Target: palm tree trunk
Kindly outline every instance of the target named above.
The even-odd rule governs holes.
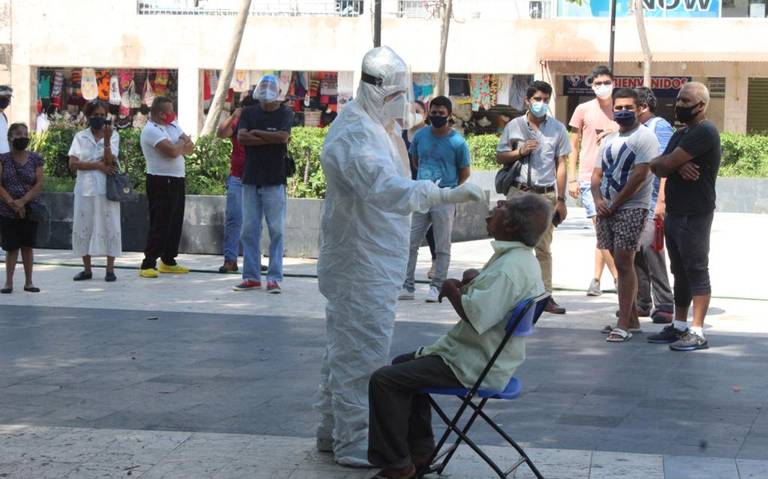
[[[248,18],[248,14],[251,4],[251,0],[242,0],[236,21],[236,27],[230,45],[229,55],[219,78],[218,85],[209,110],[201,135],[208,135],[212,133],[217,126],[228,90],[230,86],[246,23]]]
[[[643,69],[643,85],[649,88],[652,87],[651,75],[652,55],[649,44],[644,19],[644,11],[643,0],[634,0],[634,13],[639,37],[644,60]]]
[[[438,77],[436,93],[439,96],[444,94],[446,76],[445,67],[448,40],[451,17],[452,17],[452,0],[443,0],[440,9],[443,15],[442,18],[441,34],[440,53],[440,57],[438,72]]]

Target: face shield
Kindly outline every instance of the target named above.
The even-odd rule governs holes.
[[[269,103],[277,101],[279,96],[279,90],[277,78],[271,75],[265,75],[259,82],[253,93],[253,98],[263,103]]]
[[[406,64],[393,50],[387,47],[381,47],[370,50],[365,56],[363,60],[361,80],[357,100],[366,111],[384,126],[396,122],[403,128],[408,128],[414,124],[415,118],[411,110],[411,105],[413,101],[413,92],[410,68]]]

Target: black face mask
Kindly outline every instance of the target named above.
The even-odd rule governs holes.
[[[24,150],[28,147],[30,140],[28,137],[20,137],[12,140],[12,145],[15,150],[23,151]]]
[[[98,130],[102,129],[107,122],[107,119],[104,117],[92,117],[88,120],[89,122],[89,126],[93,129]]]
[[[429,117],[431,125],[437,128],[441,128],[446,125],[448,121],[448,117],[439,115],[430,115]]]
[[[693,110],[701,103],[696,104],[688,107],[675,106],[675,116],[678,121],[682,123],[686,123],[692,120],[696,115]]]
[[[10,103],[10,98],[8,97],[0,97],[0,109],[5,109]]]

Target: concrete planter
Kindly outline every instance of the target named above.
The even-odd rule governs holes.
[[[225,196],[203,196],[189,195],[186,199],[184,228],[180,248],[181,253],[221,255],[224,224]],[[319,250],[319,234],[323,200],[289,198],[286,213],[285,256],[317,258]],[[72,193],[43,193],[40,197],[49,210],[48,221],[40,225],[38,235],[38,248],[71,249],[71,235],[74,197]],[[134,200],[121,204],[121,216],[123,247],[124,251],[143,251],[148,229],[148,209],[146,196],[138,195]],[[458,206],[452,237],[454,241],[467,241],[487,237],[484,218],[487,214],[487,203],[477,202]],[[262,235],[262,250],[267,252],[268,234],[265,224]]]
[[[717,211],[731,213],[768,213],[768,179],[762,178],[741,178],[719,177],[716,184],[717,196]],[[504,198],[496,193],[494,183],[496,171],[474,171],[470,177],[470,181],[491,192],[491,200]],[[568,196],[568,206],[577,206],[576,202]]]

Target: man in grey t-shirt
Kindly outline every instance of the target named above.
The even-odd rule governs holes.
[[[555,118],[547,115],[549,101],[552,94],[552,86],[542,81],[535,81],[527,88],[526,97],[527,113],[509,122],[506,126],[497,147],[497,162],[506,167],[522,161],[520,174],[513,182],[507,193],[508,199],[529,192],[542,195],[554,206],[555,219],[535,247],[535,253],[541,268],[544,285],[547,292],[552,292],[552,265],[551,248],[554,226],[566,219],[567,211],[565,203],[567,160],[572,149],[565,126]],[[544,311],[556,314],[565,314],[565,309],[557,304],[551,297]]]
[[[639,329],[639,323],[636,310],[637,279],[634,267],[634,258],[645,223],[653,186],[653,178],[649,173],[651,160],[658,154],[659,144],[653,132],[641,125],[637,117],[639,101],[637,91],[630,89],[619,89],[614,94],[614,120],[619,126],[619,131],[607,136],[602,143],[597,163],[593,172],[591,187],[597,211],[597,230],[598,248],[609,250],[614,259],[618,272],[619,320],[606,339],[610,342],[623,342],[631,339],[630,329]]]

